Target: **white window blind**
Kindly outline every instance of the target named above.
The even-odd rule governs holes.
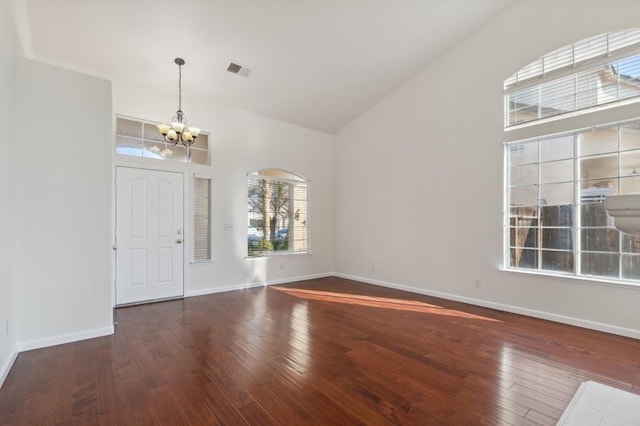
[[[309,181],[295,173],[274,169],[264,169],[248,174],[248,233],[247,237],[248,255],[252,257],[281,253],[303,253],[309,251]]]
[[[194,179],[194,255],[194,261],[202,261],[211,260],[212,256],[211,243],[211,178],[195,176]]]
[[[623,101],[640,101],[640,29],[629,29],[621,31],[595,36],[558,49],[524,67],[505,81],[505,128],[570,113],[584,113],[596,108],[613,104]]]

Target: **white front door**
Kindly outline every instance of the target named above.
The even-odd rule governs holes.
[[[184,292],[183,287],[184,252],[183,215],[183,175],[178,173],[121,167],[116,167],[116,304],[120,305],[130,303],[182,296]]]

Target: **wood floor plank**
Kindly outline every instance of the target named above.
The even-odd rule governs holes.
[[[162,424],[169,425],[323,425],[393,424],[412,425],[512,425],[555,424],[582,381],[593,380],[640,394],[640,341],[585,329],[333,277],[116,309],[115,335],[20,353],[0,392],[0,425],[67,424],[130,425]]]
[[[217,423],[221,425],[242,425],[249,424],[241,414],[231,403],[222,392],[207,376],[204,372],[199,372],[195,379],[190,385],[197,389],[199,397],[207,406],[215,418]]]
[[[318,416],[313,414],[321,407],[307,406],[305,398],[307,394],[299,394],[294,392],[290,392],[290,388],[277,377],[274,377],[263,384],[273,394],[283,401],[303,422],[302,424],[321,424]]]

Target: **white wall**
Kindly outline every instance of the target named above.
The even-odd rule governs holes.
[[[12,138],[4,137],[0,147],[0,236],[0,301],[0,385],[1,385],[16,352],[15,314],[15,285],[13,267],[13,231],[14,227],[12,206],[13,202],[13,147]],[[13,56],[14,30],[13,25],[7,2],[0,2],[0,128],[7,129],[14,128],[13,123],[12,105],[14,97],[12,87],[14,54]]]
[[[187,190],[185,238],[188,260],[191,259],[192,247],[189,243],[192,231],[190,184],[194,172],[211,176],[213,180],[212,193],[213,208],[212,213],[213,262],[188,264],[185,273],[185,295],[195,295],[270,283],[284,282],[333,274],[333,165],[332,136],[327,134],[269,119],[253,114],[210,103],[197,102],[183,97],[182,105],[190,124],[196,125],[210,134],[209,139],[212,152],[212,166],[203,166],[143,159],[136,160],[118,155],[114,160],[119,164],[181,171],[185,173]],[[312,255],[284,255],[247,259],[247,172],[265,168],[277,168],[291,171],[310,179],[311,207],[310,221]],[[114,82],[114,114],[155,121],[168,121],[177,109],[176,93],[160,93],[129,84]],[[224,224],[232,224],[233,231],[224,231]]]
[[[503,167],[502,88],[504,79],[529,62],[559,47],[588,36],[638,25],[640,2],[616,0],[606,2],[591,0],[521,0],[351,123],[336,135],[334,148],[335,190],[335,265],[339,274],[368,281],[544,317],[640,338],[640,288],[571,279],[552,278],[501,271],[503,251],[502,239]],[[480,280],[481,288],[475,287],[476,278]]]
[[[14,258],[17,304],[17,337],[22,350],[112,333],[110,260],[111,246],[111,137],[112,119],[110,82],[26,59],[18,59],[15,64],[15,121],[8,128],[15,132],[10,137],[15,149],[15,247]]]

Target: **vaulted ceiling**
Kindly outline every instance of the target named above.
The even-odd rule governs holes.
[[[219,103],[323,132],[334,133],[455,44],[474,32],[515,0],[100,0],[14,0],[18,10],[18,31],[27,54],[35,59],[119,81],[137,84],[165,92],[177,93],[177,67],[172,60],[179,56],[187,60],[183,70],[183,97]],[[248,79],[226,71],[231,61],[253,70]]]

